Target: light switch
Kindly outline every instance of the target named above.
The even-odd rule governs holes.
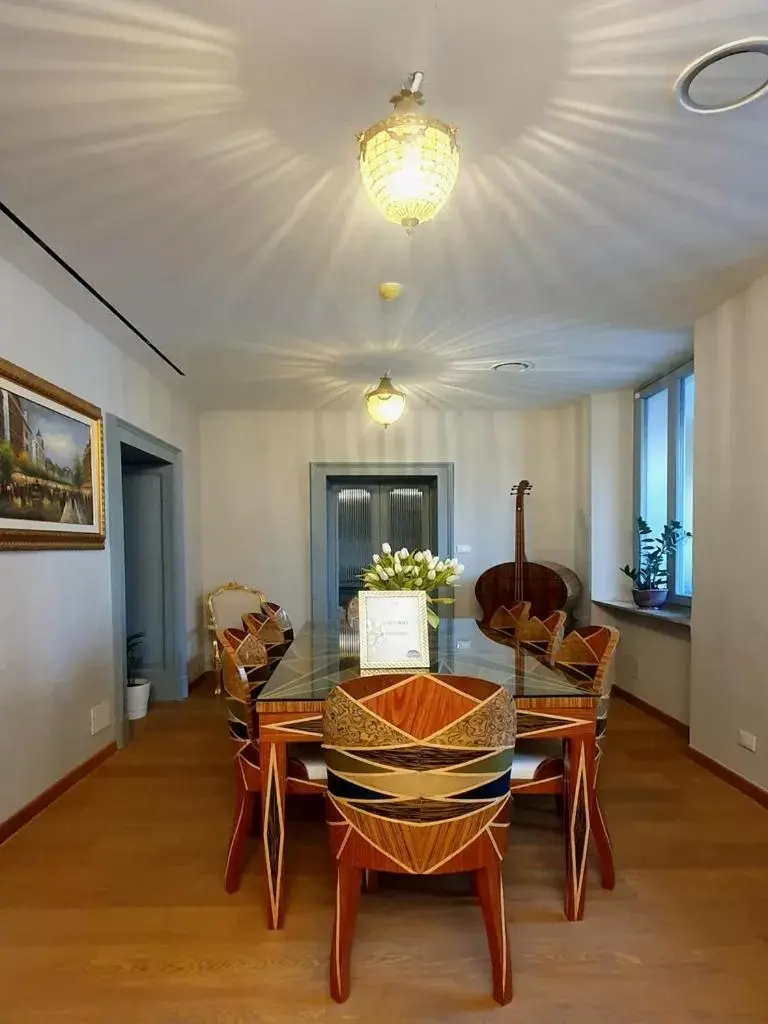
[[[472,552],[471,546],[463,544],[458,544],[456,547],[457,554],[468,554]]]

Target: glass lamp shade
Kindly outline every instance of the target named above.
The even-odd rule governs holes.
[[[438,120],[413,112],[395,112],[392,116],[370,127],[359,135],[359,164],[364,187],[370,199],[387,220],[411,230],[419,224],[432,220],[448,200],[457,179],[459,167],[459,151],[456,138],[457,129]]]
[[[405,394],[394,387],[389,377],[385,375],[375,389],[367,393],[366,398],[367,411],[373,420],[385,427],[397,421],[403,413],[406,403]]]

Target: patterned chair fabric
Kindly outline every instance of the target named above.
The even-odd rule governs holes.
[[[234,825],[230,841],[225,872],[225,886],[229,893],[238,889],[245,861],[245,853],[254,811],[254,796],[261,791],[261,773],[258,731],[254,703],[271,674],[272,668],[265,644],[257,637],[245,630],[229,629],[217,631],[217,641],[220,647],[223,684],[227,699],[229,736],[238,744],[235,759],[237,790],[237,802]],[[325,788],[325,763],[317,744],[290,744],[287,751],[287,793],[321,793]]]
[[[506,849],[510,806],[509,779],[517,729],[514,701],[501,686],[472,678],[423,674],[411,676],[381,675],[356,679],[333,688],[324,705],[323,744],[328,773],[327,818],[331,848],[338,866],[337,917],[331,966],[331,994],[340,1002],[349,994],[350,912],[356,905],[362,870],[420,874],[474,871],[484,909],[494,967],[494,995],[500,1003],[511,999],[511,969],[504,925],[500,863]]]
[[[521,645],[541,659],[550,664],[563,639],[567,615],[565,611],[556,611],[542,621],[537,617],[527,618],[519,627],[516,638]]]
[[[251,612],[243,616],[243,627],[259,638],[265,645],[271,661],[278,661],[283,657],[294,638],[294,631],[290,620],[285,610],[280,606],[272,602],[265,602],[260,612]]]
[[[605,732],[610,691],[609,670],[620,636],[619,631],[611,626],[588,626],[575,629],[567,635],[555,654],[554,665],[589,690],[598,692],[601,696],[597,709],[595,764],[595,786],[602,752],[600,741]],[[520,740],[512,764],[511,790],[517,794],[563,794],[565,769],[562,742],[558,740]],[[607,889],[615,886],[615,870],[610,839],[599,799],[596,799],[595,813],[591,819],[591,826],[600,859],[602,885]]]
[[[488,626],[513,638],[516,638],[519,630],[527,621],[530,615],[531,604],[525,600],[509,606],[501,606],[493,613]]]
[[[213,669],[217,673],[216,694],[221,693],[221,654],[217,639],[217,631],[231,627],[241,627],[243,615],[250,611],[260,611],[267,598],[261,590],[236,582],[229,582],[209,592],[206,596],[207,627],[211,643]]]
[[[349,602],[346,609],[346,620],[349,625],[357,627],[359,623],[359,597],[355,595]]]

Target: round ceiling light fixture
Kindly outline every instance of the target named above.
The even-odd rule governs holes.
[[[741,40],[720,46],[705,54],[686,67],[676,81],[674,89],[677,100],[688,111],[703,114],[720,113],[737,109],[768,95],[768,38],[756,37]]]
[[[423,72],[415,72],[410,75],[408,84],[390,100],[395,108],[391,116],[372,125],[358,135],[360,170],[364,187],[372,203],[386,219],[405,228],[409,233],[420,224],[432,220],[446,203],[456,183],[459,167],[459,151],[457,141],[457,128],[418,112],[424,101],[421,91]]]
[[[366,394],[366,405],[368,413],[373,420],[386,428],[400,418],[405,408],[406,400],[405,394],[393,386],[388,370],[381,379],[377,387]]]
[[[491,366],[494,371],[511,372],[524,372],[533,368],[533,364],[529,361],[521,360],[508,360],[495,363]]]

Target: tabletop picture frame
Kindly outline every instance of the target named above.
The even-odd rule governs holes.
[[[422,591],[385,591],[365,590],[359,592],[360,669],[407,669],[429,668],[430,661],[426,594]]]

